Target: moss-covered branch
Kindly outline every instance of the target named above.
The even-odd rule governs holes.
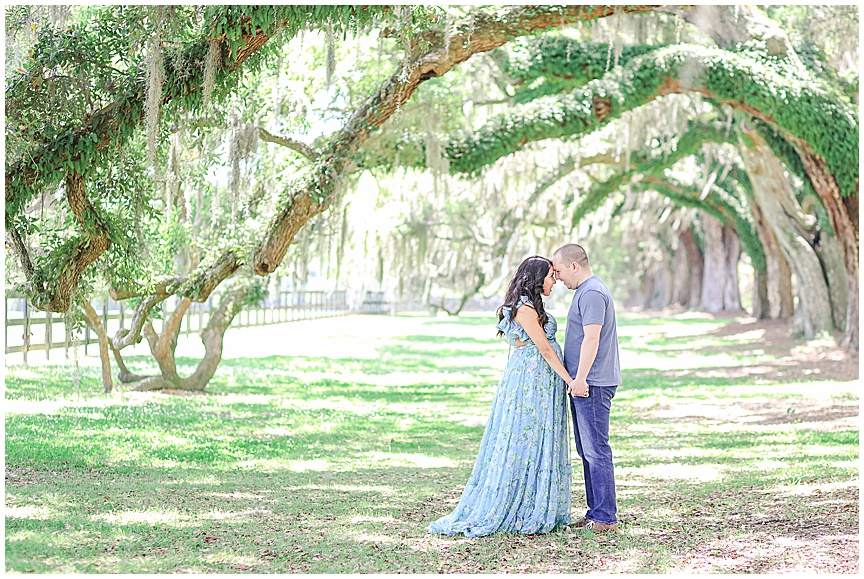
[[[373,17],[390,11],[389,6],[309,6],[281,5],[277,6],[215,6],[208,8],[209,21],[200,38],[183,46],[178,57],[165,59],[165,82],[161,101],[163,105],[172,102],[184,110],[191,110],[201,106],[207,57],[212,38],[218,42],[218,60],[213,82],[224,90],[235,80],[233,73],[264,47],[270,38],[281,31],[287,39],[306,27],[328,23],[340,30],[370,22]],[[84,123],[61,132],[26,155],[22,160],[6,167],[5,196],[7,214],[15,215],[45,186],[60,180],[68,169],[86,174],[88,167],[103,160],[100,152],[103,148],[124,143],[139,127],[144,117],[146,97],[146,76],[142,70],[137,73],[129,88],[108,105],[90,115]],[[182,68],[174,69],[174,63],[182,63]]]
[[[499,60],[502,69],[509,77],[516,87],[514,99],[517,103],[524,103],[543,96],[560,93],[584,85],[593,80],[604,76],[616,63],[614,59],[610,61],[611,46],[607,43],[593,42],[580,42],[565,36],[542,36],[528,39],[515,45],[509,54],[502,51]],[[639,45],[622,46],[617,64],[622,65],[636,57],[657,49],[657,46]]]
[[[766,266],[765,254],[747,205],[730,191],[738,189],[746,196],[750,181],[738,179],[739,174],[731,170],[725,181],[718,183],[707,192],[695,191],[669,181],[664,173],[681,159],[693,155],[700,156],[703,145],[707,143],[723,143],[730,139],[724,128],[714,123],[694,123],[680,137],[673,152],[663,156],[653,156],[646,150],[636,152],[632,157],[632,166],[593,186],[580,198],[573,210],[573,227],[590,212],[595,211],[610,195],[628,183],[638,187],[650,186],[679,205],[698,208],[718,218],[722,223],[736,230],[756,270],[764,270]]]
[[[630,61],[627,65],[564,95],[542,97],[494,118],[478,131],[451,142],[446,149],[452,172],[476,175],[485,166],[533,141],[588,134],[606,122],[662,96],[672,93],[698,92],[722,104],[728,104],[762,120],[782,132],[787,139],[804,143],[823,159],[844,195],[857,195],[858,165],[858,115],[854,107],[825,84],[816,80],[811,84],[784,77],[771,67],[770,62],[722,50],[695,46],[676,45],[660,48]]]
[[[34,280],[28,280],[27,293],[35,307],[41,310],[62,313],[68,311],[71,304],[72,295],[79,278],[86,268],[103,254],[110,243],[107,229],[102,218],[88,199],[85,188],[83,176],[77,173],[69,173],[66,177],[65,186],[66,198],[76,222],[84,232],[81,236],[71,239],[58,251],[63,257],[57,270],[37,273]]]
[[[610,15],[617,9],[611,6],[562,6],[552,7],[518,6],[504,8],[493,14],[478,13],[455,27],[455,32],[447,40],[443,33],[433,40],[431,48],[421,54],[409,55],[392,76],[380,86],[374,95],[350,117],[342,129],[333,137],[316,164],[311,176],[289,188],[279,200],[276,214],[253,257],[254,270],[260,275],[270,274],[281,262],[289,245],[300,228],[313,216],[324,210],[335,197],[345,173],[359,160],[358,150],[411,96],[422,83],[431,78],[443,75],[455,66],[476,54],[492,50],[517,37],[543,30]],[[647,10],[651,6],[627,6],[616,10],[628,12]]]

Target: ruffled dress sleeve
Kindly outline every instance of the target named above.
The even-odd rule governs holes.
[[[509,344],[514,345],[516,338],[520,339],[524,343],[529,342],[533,342],[523,327],[515,321],[510,319],[511,311],[511,307],[504,307],[502,311],[504,318],[497,324],[497,328],[504,332],[505,338]],[[527,303],[533,307],[532,303],[527,296],[521,296],[516,306],[517,309]]]

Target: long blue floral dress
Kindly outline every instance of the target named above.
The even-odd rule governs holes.
[[[517,337],[528,344],[513,349],[496,392],[475,465],[457,506],[452,513],[433,522],[427,532],[450,535],[461,533],[468,537],[483,536],[498,532],[530,534],[548,533],[557,526],[569,524],[571,505],[571,471],[566,390],[564,382],[550,367],[522,327],[510,319],[510,308],[504,308],[504,317],[498,325],[512,346]],[[545,334],[558,356],[563,356],[555,337],[558,322],[549,314],[544,328]],[[526,296],[522,296],[517,305],[532,304]]]

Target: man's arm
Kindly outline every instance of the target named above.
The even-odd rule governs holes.
[[[587,380],[587,376],[595,360],[598,351],[599,345],[600,332],[602,328],[602,324],[588,324],[583,327],[584,337],[581,345],[579,363],[576,376],[571,386],[567,390],[572,396],[583,397],[587,395],[589,387]]]

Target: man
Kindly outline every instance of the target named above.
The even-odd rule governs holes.
[[[567,288],[576,291],[568,314],[563,353],[565,366],[569,374],[575,377],[568,388],[577,452],[582,459],[588,509],[585,515],[575,526],[599,532],[614,531],[618,529],[613,460],[609,440],[611,400],[621,382],[616,321],[613,299],[607,286],[601,279],[592,273],[585,250],[577,244],[568,244],[558,249],[553,256],[552,264],[555,275]]]

